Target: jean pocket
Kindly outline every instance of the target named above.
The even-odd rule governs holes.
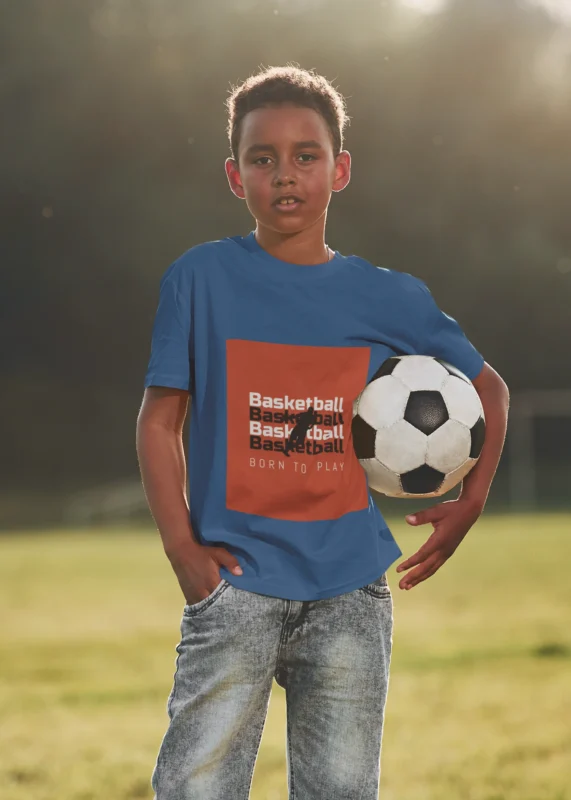
[[[382,599],[390,598],[391,596],[390,588],[388,584],[386,573],[383,573],[381,576],[372,582],[361,587],[361,590],[371,595]]]
[[[197,602],[192,604],[187,604],[184,606],[183,613],[186,616],[193,616],[201,612],[214,603],[223,593],[230,584],[226,579],[222,579],[219,583],[212,591],[209,595]]]

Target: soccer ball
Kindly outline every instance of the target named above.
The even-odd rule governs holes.
[[[391,497],[427,497],[440,496],[455,487],[475,465],[481,453],[485,436],[485,416],[479,396],[471,382],[463,373],[448,363],[430,356],[410,355],[387,358],[353,404],[352,435],[355,454],[365,470],[370,488]]]

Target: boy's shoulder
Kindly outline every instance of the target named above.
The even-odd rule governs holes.
[[[371,275],[373,280],[382,282],[384,286],[391,286],[398,290],[412,293],[425,292],[428,290],[426,284],[419,278],[410,273],[377,265],[364,258],[354,255],[345,256],[347,260]]]
[[[197,268],[215,258],[225,249],[225,240],[213,240],[196,244],[185,251],[174,260],[166,269],[163,273],[161,280],[165,281],[171,278],[177,278],[188,276]]]

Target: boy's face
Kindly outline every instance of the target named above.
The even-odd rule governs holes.
[[[277,107],[261,108],[250,112],[243,118],[237,165],[232,158],[226,159],[225,168],[231,189],[235,195],[246,200],[249,211],[260,224],[277,232],[293,233],[310,227],[326,214],[332,191],[341,191],[350,181],[350,154],[343,150],[335,159],[329,127],[321,115],[312,109],[283,104]],[[292,212],[281,212],[274,204],[277,197],[289,193],[299,196],[303,202]],[[299,142],[315,142],[318,146],[298,145]]]

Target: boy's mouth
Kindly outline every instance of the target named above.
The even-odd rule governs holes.
[[[286,196],[275,201],[272,205],[280,211],[283,212],[291,212],[296,210],[300,207],[302,203],[301,199],[294,195],[290,196]]]

